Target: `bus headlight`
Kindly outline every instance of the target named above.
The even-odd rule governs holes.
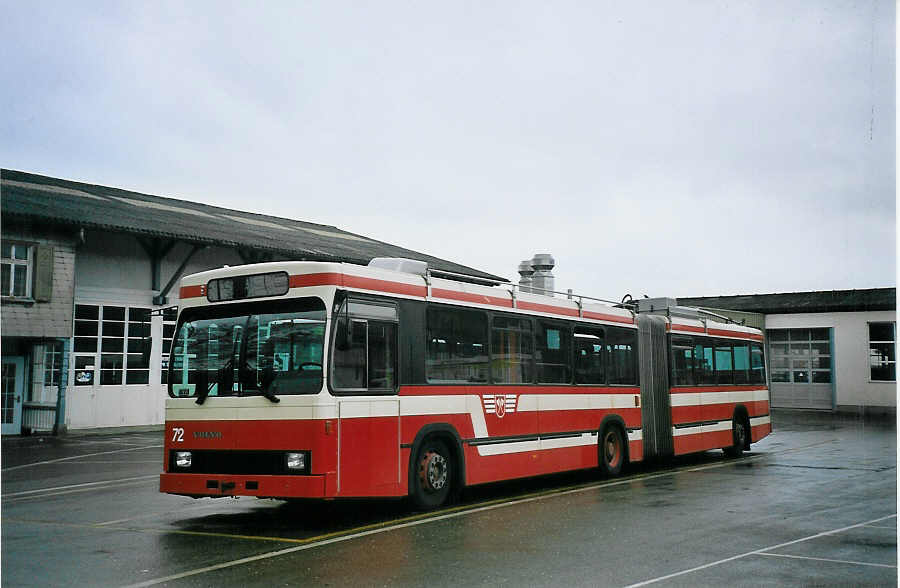
[[[288,471],[304,471],[307,466],[306,452],[289,452],[285,454],[285,465]]]
[[[191,452],[187,451],[175,451],[175,463],[176,467],[181,468],[190,468],[192,463],[192,456]]]

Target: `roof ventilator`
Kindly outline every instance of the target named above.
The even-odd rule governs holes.
[[[544,254],[535,254],[531,261],[531,265],[534,271],[532,278],[531,292],[548,296],[553,298],[555,294],[555,278],[552,271],[555,265],[555,260],[551,254],[546,253]]]
[[[518,267],[518,273],[520,274],[519,287],[520,292],[526,293],[530,293],[532,290],[533,279],[532,278],[535,272],[532,266],[532,260],[523,260]]]
[[[429,268],[428,263],[423,261],[406,258],[384,257],[370,259],[368,266],[374,268],[405,273],[422,276],[426,278],[433,277],[443,278],[458,281],[490,286],[494,286],[503,283],[497,280],[476,277],[471,275],[440,270]]]
[[[428,266],[427,262],[407,258],[391,257],[377,257],[370,260],[368,264],[369,267],[425,276],[428,272]]]

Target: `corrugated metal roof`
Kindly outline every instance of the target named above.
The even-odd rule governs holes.
[[[0,204],[3,214],[45,222],[182,240],[186,242],[244,248],[299,260],[338,261],[365,264],[375,257],[405,257],[427,262],[432,269],[505,282],[506,279],[466,266],[348,232],[331,226],[234,210],[192,202],[10,170],[2,169],[0,173]]]
[[[821,291],[708,297],[677,298],[680,305],[734,310],[770,314],[784,314],[830,312],[848,312],[890,310],[896,310],[896,288],[874,288],[872,289]]]

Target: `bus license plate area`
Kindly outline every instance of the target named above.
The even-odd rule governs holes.
[[[255,496],[277,498],[325,498],[325,476],[316,475],[302,476],[241,476],[198,474],[175,474],[165,473],[160,475],[160,491],[197,497],[204,496],[212,497],[223,496]]]

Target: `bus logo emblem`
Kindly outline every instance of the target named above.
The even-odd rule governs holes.
[[[488,414],[496,414],[497,418],[503,418],[508,413],[514,413],[516,409],[517,398],[515,394],[499,394],[495,395],[483,395],[484,410]]]

